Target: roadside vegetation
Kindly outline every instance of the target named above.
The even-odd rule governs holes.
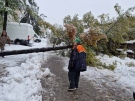
[[[65,16],[64,21],[63,19],[64,26],[56,24],[55,25],[51,25],[50,23],[45,21],[46,16],[42,14],[40,15],[38,14],[39,8],[35,1],[33,0],[28,0],[28,4],[25,0],[0,0],[0,20],[0,30],[5,30],[6,22],[7,22],[6,17],[12,17],[13,20],[17,22],[28,23],[32,25],[35,31],[38,35],[42,34],[41,29],[42,27],[44,30],[48,29],[51,31],[50,38],[51,43],[55,45],[59,45],[63,43],[65,43],[62,45],[71,45],[75,37],[79,37],[82,41],[82,43],[85,47],[87,50],[87,64],[91,66],[101,66],[108,69],[114,70],[116,66],[115,67],[116,64],[111,65],[107,66],[106,65],[101,63],[97,60],[95,56],[101,53],[109,55],[116,55],[118,54],[116,50],[124,41],[133,40],[135,39],[135,17],[133,14],[135,7],[132,7],[124,11],[119,4],[114,5],[114,8],[117,14],[117,17],[110,18],[109,14],[102,14],[97,17],[99,18],[97,18],[93,15],[91,11],[87,12],[83,16],[81,19],[78,16],[78,14],[76,14],[72,17],[69,15]],[[66,50],[64,51],[60,51],[61,56],[69,56],[69,51],[71,50]],[[21,19],[17,14],[18,11],[24,15]],[[134,64],[130,63],[126,65],[132,65]]]

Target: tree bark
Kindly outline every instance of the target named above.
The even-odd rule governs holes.
[[[52,51],[65,49],[70,48],[72,48],[72,45],[68,45],[70,46],[63,46],[55,47],[41,48],[36,48],[23,50],[19,50],[9,51],[1,52],[0,55],[1,56],[3,57],[9,55],[14,55],[23,54],[34,53],[41,52]]]
[[[5,30],[6,31],[7,19],[8,12],[6,10],[4,13],[4,17],[3,30]],[[5,0],[5,7],[8,7],[8,2],[9,1]]]

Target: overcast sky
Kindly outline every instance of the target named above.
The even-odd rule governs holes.
[[[46,21],[50,22],[52,24],[57,23],[62,25],[63,23],[63,18],[68,15],[71,15],[72,17],[76,14],[79,14],[79,18],[83,18],[81,17],[86,13],[90,11],[92,11],[92,13],[96,18],[99,15],[104,14],[102,13],[107,14],[108,14],[112,17],[117,16],[115,10],[114,11],[114,6],[117,2],[121,7],[122,9],[126,10],[130,7],[131,7],[135,6],[135,0],[35,0],[35,1],[39,7],[39,13],[42,14],[46,15],[47,16]]]

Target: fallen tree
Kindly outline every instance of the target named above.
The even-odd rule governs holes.
[[[69,46],[64,46],[54,47],[40,48],[27,49],[23,50],[19,50],[7,51],[1,52],[0,55],[1,56],[3,57],[9,55],[14,55],[23,54],[34,53],[41,52],[52,51],[65,49],[70,48],[72,48],[72,45],[67,45]]]

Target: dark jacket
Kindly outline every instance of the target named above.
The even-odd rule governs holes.
[[[8,43],[10,43],[10,38],[7,36],[0,36],[0,47],[2,46],[6,46],[5,45],[8,40]]]
[[[86,51],[81,50],[84,49],[82,45],[77,45],[77,46],[73,48],[71,54],[70,53],[70,58],[68,67],[69,71],[76,71],[74,72],[78,71],[82,71],[80,72],[85,71],[86,71],[87,67],[86,69]]]

